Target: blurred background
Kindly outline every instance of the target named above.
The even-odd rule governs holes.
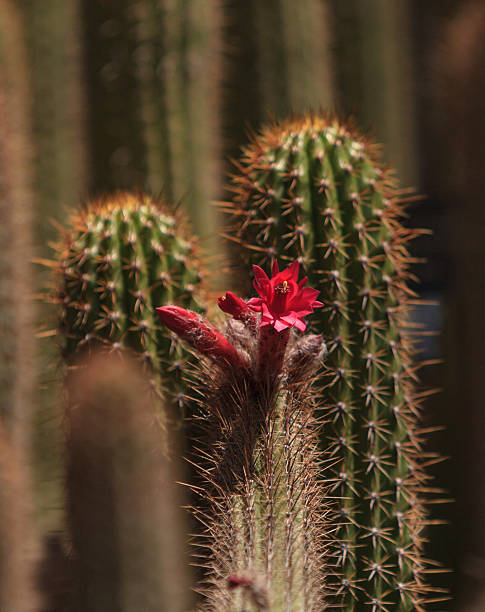
[[[350,119],[383,146],[383,156],[397,171],[402,185],[423,196],[409,205],[408,225],[433,230],[414,244],[416,284],[413,288],[426,303],[412,314],[429,331],[420,342],[423,360],[431,363],[420,371],[424,389],[438,389],[427,400],[423,416],[426,428],[444,428],[429,434],[429,447],[448,459],[430,468],[436,477],[433,486],[446,489],[452,502],[435,508],[434,519],[447,525],[429,527],[428,555],[453,571],[438,579],[453,592],[447,610],[485,610],[485,406],[481,395],[485,376],[485,196],[483,189],[485,158],[485,2],[458,0],[127,0],[0,0],[0,72],[3,84],[0,94],[2,137],[0,160],[7,159],[21,191],[8,187],[12,177],[0,175],[0,253],[8,244],[10,213],[20,225],[32,224],[33,259],[53,257],[49,245],[71,209],[89,198],[118,188],[145,189],[185,209],[205,248],[212,249],[220,222],[210,202],[230,197],[226,191],[232,158],[237,158],[251,130],[257,130],[265,121],[311,110]],[[38,527],[45,534],[62,527],[58,431],[60,411],[52,390],[61,378],[55,348],[49,338],[40,340],[39,392],[33,427],[35,448],[33,460]],[[53,314],[40,305],[37,315],[39,336],[49,336]],[[32,293],[39,293],[47,278],[41,267],[35,270]],[[6,194],[26,208],[7,213]]]

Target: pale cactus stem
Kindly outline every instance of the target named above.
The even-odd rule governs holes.
[[[181,325],[182,312],[166,307],[158,310],[163,322],[190,342],[192,347],[208,358],[200,364],[196,386],[200,400],[199,424],[203,428],[202,443],[191,458],[201,473],[195,491],[200,497],[200,506],[194,512],[204,528],[199,544],[206,550],[201,562],[206,572],[206,580],[200,588],[204,596],[203,610],[214,612],[303,612],[320,611],[326,608],[329,565],[326,558],[329,535],[333,525],[325,487],[318,478],[321,456],[317,448],[320,424],[313,414],[315,399],[311,387],[315,372],[323,359],[325,347],[321,336],[298,336],[293,327],[305,328],[303,317],[322,305],[315,298],[318,292],[304,287],[305,281],[297,283],[298,267],[296,263],[280,273],[274,264],[271,280],[261,269],[255,269],[259,297],[245,302],[230,292],[218,300],[222,310],[234,317],[227,322],[218,353],[206,351],[206,330],[209,324],[185,312],[185,324]],[[224,357],[236,351],[239,362]]]

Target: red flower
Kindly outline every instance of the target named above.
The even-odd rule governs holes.
[[[215,328],[194,312],[182,308],[174,305],[155,308],[158,314],[162,323],[181,338],[202,354],[208,356],[217,363],[225,363],[235,367],[241,367],[243,364],[234,346]]]
[[[312,313],[314,308],[323,307],[322,303],[316,300],[319,291],[308,287],[304,287],[307,281],[307,276],[298,282],[299,264],[296,260],[286,269],[280,272],[276,260],[272,268],[272,278],[270,279],[260,267],[255,265],[253,267],[255,277],[254,286],[260,297],[251,299],[246,303],[252,310],[262,313],[260,326],[271,325],[278,333],[287,328],[295,327],[302,332],[307,328],[303,317]]]

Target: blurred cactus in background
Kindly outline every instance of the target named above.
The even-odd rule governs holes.
[[[34,612],[38,610],[39,598],[35,591],[35,572],[38,553],[32,519],[31,492],[26,460],[9,440],[9,436],[2,422],[0,422],[0,609],[4,612]]]
[[[485,467],[484,439],[485,417],[481,390],[483,385],[485,328],[482,305],[485,298],[485,277],[480,267],[485,258],[483,231],[485,224],[485,198],[483,192],[485,121],[485,6],[482,1],[461,2],[454,19],[449,20],[433,57],[439,89],[435,92],[439,104],[439,120],[433,124],[439,145],[433,153],[438,161],[436,169],[437,180],[435,189],[448,207],[448,224],[444,227],[452,256],[445,269],[450,287],[444,328],[446,372],[445,401],[439,403],[448,424],[447,443],[453,458],[452,470],[454,487],[452,493],[456,500],[452,512],[453,524],[458,534],[456,548],[447,551],[459,565],[456,580],[459,585],[459,610],[476,612],[485,608],[485,491],[483,487],[476,488],[475,483],[482,480]],[[448,153],[451,133],[456,133],[453,156]],[[464,420],[461,406],[466,407]],[[443,476],[450,479],[450,471]]]
[[[342,524],[339,530],[341,576],[339,589],[348,609],[373,601],[379,607],[406,610],[421,609],[429,590],[423,583],[427,565],[422,555],[425,499],[430,490],[421,467],[431,459],[422,449],[422,434],[417,425],[423,394],[416,389],[416,372],[409,326],[409,304],[415,295],[406,287],[411,260],[406,245],[417,232],[404,229],[399,220],[404,213],[405,192],[399,190],[392,172],[381,164],[375,147],[346,125],[310,116],[265,128],[244,151],[233,186],[236,202],[228,207],[233,221],[225,234],[240,244],[240,255],[248,262],[262,263],[279,254],[302,263],[311,283],[320,291],[326,306],[313,317],[313,329],[323,333],[329,348],[326,373],[319,379],[323,402],[332,425],[322,431],[322,445],[335,459],[335,494],[339,496]]]
[[[219,0],[190,0],[184,3],[173,0],[124,0],[120,2],[93,2],[86,0],[82,3],[88,115],[88,130],[91,155],[91,189],[97,191],[109,189],[144,189],[156,194],[161,193],[170,201],[182,201],[200,235],[215,231],[215,220],[208,203],[217,195],[217,177],[220,134],[219,99],[221,72],[220,30],[221,10]]]
[[[36,350],[34,334],[35,307],[32,298],[35,291],[31,259],[33,254],[32,247],[33,206],[30,137],[30,92],[27,68],[27,59],[23,41],[22,23],[15,3],[8,0],[0,2],[0,120],[2,127],[0,134],[0,254],[0,415],[12,437],[22,445],[28,442],[28,423],[30,419],[35,384]]]
[[[78,0],[19,0],[17,4],[23,15],[31,85],[32,135],[30,144],[33,160],[36,246],[40,256],[48,255],[48,241],[56,237],[52,219],[62,219],[68,204],[75,203],[85,196],[87,187],[87,159],[85,125],[86,103],[83,82],[80,9]]]
[[[465,565],[454,579],[470,606],[484,576],[483,496],[476,488],[482,469],[480,392],[481,334],[481,166],[484,12],[479,0],[386,1],[272,0],[0,0],[0,489],[0,608],[6,612],[88,610],[187,610],[191,605],[182,498],[172,481],[184,479],[201,498],[195,535],[206,574],[204,610],[299,611],[338,607],[375,612],[444,609],[442,590],[428,585],[426,574],[440,570],[427,556]],[[242,300],[228,292],[223,310],[236,316],[220,331],[194,312],[174,330],[203,354],[200,365],[161,324],[154,308],[178,318],[188,308],[203,312],[206,294],[226,283],[227,272],[214,239],[221,226],[212,199],[224,199],[224,172],[246,141],[248,129],[257,134],[236,166],[229,236],[245,279],[249,262],[299,261],[325,305],[313,317],[312,328],[328,343],[329,355],[321,372],[303,366],[306,343],[292,330],[286,354],[271,343],[262,359],[255,316],[238,318]],[[436,292],[438,305],[429,317],[437,324],[447,275],[436,267],[448,247],[453,298],[448,312],[449,380],[457,382],[452,402],[428,404],[421,427],[421,406],[427,394],[418,387],[414,334],[424,319],[408,244],[439,199],[450,203],[451,235],[417,247],[435,261],[424,269],[422,295]],[[451,426],[446,442],[460,461],[438,478],[458,496],[454,536],[436,538],[423,507],[436,496],[427,474],[438,460],[427,435],[442,412]],[[45,263],[56,225],[67,227],[57,249],[55,299],[59,306],[61,348],[55,344],[48,305],[35,309],[31,298],[45,282],[29,269],[32,259]],[[434,201],[404,217],[414,196],[398,187],[388,160],[406,184],[415,184]],[[31,578],[37,552],[35,527],[46,544],[34,596]],[[175,460],[184,452],[198,476],[184,473]],[[361,136],[354,123],[385,145],[383,151]],[[330,567],[328,539],[337,545],[337,568]],[[278,362],[277,374],[260,379],[266,364]],[[191,236],[179,207],[189,214],[198,241]],[[435,357],[440,348],[427,337],[422,346]],[[44,343],[36,356],[35,319]],[[32,446],[34,477],[31,486],[27,458]],[[34,524],[30,526],[30,487],[34,490]],[[455,413],[460,404],[467,405],[467,418]],[[199,256],[199,238],[210,256]],[[67,369],[70,388],[60,390]],[[191,387],[194,368],[202,379]],[[272,318],[262,309],[261,322]]]
[[[86,612],[136,611],[185,612],[190,600],[187,559],[185,559],[184,524],[180,503],[166,457],[158,415],[148,380],[141,375],[138,364],[125,355],[110,356],[105,354],[98,356],[71,374],[68,385],[69,401],[66,417],[66,484],[68,524],[72,545],[73,588],[70,610]]]
[[[417,102],[414,90],[415,83],[412,30],[413,6],[406,0],[349,0],[345,2],[331,2],[332,13],[335,84],[335,97],[342,112],[355,118],[363,129],[372,133],[377,140],[385,143],[384,159],[396,168],[404,183],[414,185],[418,178],[419,169],[417,152],[418,140],[415,123],[415,109]]]
[[[246,140],[248,127],[255,128],[269,117],[283,118],[294,112],[300,113],[314,109],[333,109],[335,105],[334,74],[332,56],[332,23],[331,8],[319,0],[302,0],[297,3],[287,0],[273,0],[262,2],[255,0],[240,2],[233,0],[227,3],[224,26],[226,60],[225,64],[223,98],[223,115],[225,134],[225,151],[229,157],[237,155],[241,146]]]

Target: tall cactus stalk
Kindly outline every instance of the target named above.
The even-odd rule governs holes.
[[[161,190],[170,201],[182,200],[194,220],[196,230],[206,235],[214,230],[214,214],[207,205],[216,194],[217,152],[220,138],[218,125],[219,35],[220,8],[218,0],[191,0],[184,2],[169,0],[125,0],[115,3],[94,3],[84,0],[83,7],[88,85],[89,128],[93,162],[91,170],[94,190],[143,188],[158,194]]]
[[[142,610],[149,612],[182,612],[187,609],[189,592],[184,552],[183,524],[178,496],[168,470],[157,413],[148,380],[138,372],[139,365],[126,357],[104,355],[95,358],[73,373],[69,381],[69,405],[66,413],[67,433],[66,445],[67,469],[66,479],[68,520],[72,542],[74,571],[72,609],[87,612],[128,612]]]
[[[21,0],[17,3],[25,23],[25,39],[28,55],[32,102],[32,126],[33,168],[34,175],[36,220],[35,236],[41,256],[47,256],[48,242],[56,236],[52,219],[61,220],[67,202],[77,202],[86,191],[86,139],[83,133],[85,100],[82,86],[81,37],[79,0],[46,0],[40,3],[35,0]]]
[[[236,235],[242,252],[249,261],[265,262],[276,255],[300,261],[313,285],[320,290],[325,306],[313,319],[313,329],[323,334],[329,346],[327,369],[319,381],[331,426],[323,430],[322,444],[335,460],[335,495],[339,495],[342,523],[337,535],[340,547],[339,562],[342,572],[338,592],[346,610],[358,609],[365,604],[376,610],[420,610],[433,591],[423,583],[426,564],[422,554],[425,497],[429,490],[422,466],[429,459],[423,451],[418,418],[424,394],[418,392],[407,312],[413,294],[406,285],[411,260],[406,245],[415,233],[404,228],[398,220],[403,213],[403,194],[397,187],[391,171],[380,164],[376,148],[345,125],[311,116],[266,128],[245,151],[234,183],[235,203],[229,206],[234,222],[228,235]]]
[[[15,3],[8,0],[1,0],[0,5],[0,120],[2,127],[0,133],[0,332],[1,339],[0,358],[0,417],[4,419],[9,431],[19,444],[27,441],[28,433],[26,426],[31,414],[35,374],[34,306],[32,296],[35,291],[31,268],[32,246],[32,206],[30,152],[29,90],[25,49],[23,45],[23,29]]]
[[[81,350],[101,344],[112,350],[128,348],[138,353],[154,376],[163,372],[161,383],[172,392],[180,391],[180,365],[183,355],[177,348],[177,341],[161,328],[154,312],[154,305],[174,301],[195,308],[201,308],[201,266],[197,254],[197,245],[184,229],[180,216],[175,217],[160,205],[145,196],[126,193],[120,193],[98,200],[76,215],[59,246],[59,263],[54,265],[58,268],[60,279],[56,298],[62,305],[61,332],[65,337],[64,355],[68,363],[73,363]]]
[[[328,111],[334,107],[334,78],[331,53],[333,35],[329,9],[326,3],[316,0],[302,0],[297,3],[287,0],[248,0],[244,2],[232,2],[227,5],[225,35],[227,52],[225,77],[224,120],[228,135],[227,150],[231,156],[236,155],[245,139],[248,125],[257,125],[271,116],[281,118],[293,112],[301,113],[314,109],[322,108]]]
[[[4,612],[33,612],[38,610],[39,601],[35,591],[35,566],[37,559],[37,551],[35,547],[31,502],[29,495],[29,483],[24,459],[9,439],[10,435],[0,421],[0,609]]]
[[[397,0],[391,3],[381,0],[349,0],[341,3],[332,3],[329,10],[334,34],[333,40],[336,98],[343,113],[352,114],[360,124],[374,133],[376,138],[385,144],[385,157],[398,169],[401,179],[408,184],[415,184],[419,170],[417,162],[417,135],[416,131],[413,64],[411,60],[413,51],[412,6],[405,0]]]
[[[292,327],[305,328],[302,317],[322,305],[314,299],[317,292],[297,284],[298,268],[296,264],[281,273],[275,266],[271,280],[258,268],[260,297],[246,302],[229,293],[219,300],[221,308],[233,316],[223,334],[192,313],[171,306],[158,309],[162,321],[211,361],[200,369],[201,422],[206,434],[207,444],[195,460],[201,467],[201,480],[196,489],[202,499],[202,507],[197,513],[205,529],[202,545],[208,552],[201,564],[206,567],[208,586],[202,590],[206,597],[202,610],[241,612],[317,611],[326,608],[326,586],[329,569],[325,556],[330,523],[323,488],[317,477],[320,455],[317,449],[319,424],[313,415],[314,403],[311,386],[314,371],[322,360],[325,348],[321,336],[304,336],[297,339]],[[275,316],[270,323],[267,307]],[[258,319],[255,310],[263,313]]]

